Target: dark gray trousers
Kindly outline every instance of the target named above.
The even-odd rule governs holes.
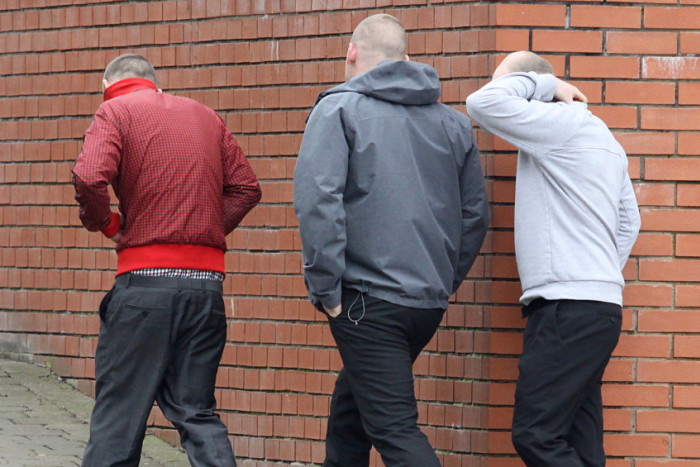
[[[417,424],[418,413],[414,390],[412,364],[438,328],[444,313],[443,309],[418,309],[403,307],[348,289],[343,289],[342,313],[336,318],[329,318],[330,327],[345,367],[340,371],[332,397],[327,430],[325,467],[369,467],[369,454],[373,444],[387,467],[439,467],[440,463],[433,449]]]
[[[214,396],[216,374],[225,343],[227,326],[220,282],[216,281],[141,276],[125,274],[117,277],[114,288],[105,296],[100,306],[101,325],[96,356],[96,400],[91,419],[90,436],[82,463],[83,467],[138,466],[148,417],[155,399],[164,415],[176,426],[192,466],[231,467],[236,465],[226,427],[215,412],[216,401]]]
[[[603,446],[603,410],[601,394],[602,376],[619,338],[621,326],[621,307],[611,303],[575,300],[548,300],[538,299],[523,310],[529,316],[524,335],[524,346],[519,365],[520,371],[516,386],[512,438],[515,448],[528,467],[603,467],[606,462]]]

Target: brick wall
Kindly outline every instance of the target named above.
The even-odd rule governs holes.
[[[292,197],[291,179],[306,115],[318,92],[343,80],[343,56],[352,30],[367,14],[383,11],[399,16],[409,31],[411,58],[435,66],[443,81],[443,101],[464,112],[464,98],[487,81],[499,58],[511,50],[530,49],[551,59],[559,76],[571,78],[589,97],[592,110],[609,124],[629,154],[630,170],[642,210],[643,230],[627,266],[623,335],[605,378],[606,445],[611,467],[700,466],[700,233],[700,58],[700,1],[694,0],[505,2],[453,2],[406,0],[189,0],[183,1],[1,0],[0,11],[0,353],[33,356],[92,394],[99,301],[113,281],[116,259],[110,242],[81,228],[70,182],[70,167],[80,148],[82,135],[100,101],[101,72],[110,60],[124,51],[144,54],[156,65],[163,89],[199,100],[222,113],[250,159],[263,184],[263,201],[229,238],[225,291],[231,329],[218,380],[218,399],[242,465],[320,464],[329,398],[340,362],[327,326],[305,299]],[[510,146],[478,131],[493,209],[493,227],[467,282],[460,289],[437,336],[415,365],[420,421],[445,466],[520,466],[508,437],[517,364],[522,339],[512,235],[515,157]],[[153,413],[153,428],[169,440],[177,437],[160,414]]]

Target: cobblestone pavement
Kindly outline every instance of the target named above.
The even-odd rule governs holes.
[[[89,432],[88,423],[93,404],[93,400],[42,367],[29,363],[0,359],[0,466],[17,467],[43,466],[60,467],[80,466],[82,456]],[[148,434],[145,441],[140,465],[151,467],[186,467],[190,465],[185,453]]]

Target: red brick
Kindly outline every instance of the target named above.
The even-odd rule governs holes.
[[[700,387],[694,385],[690,386],[682,385],[675,385],[673,388],[673,407],[680,408],[700,408]]]
[[[692,361],[670,360],[640,360],[637,365],[637,377],[639,381],[644,382],[675,383],[696,383],[700,382],[700,362]]]
[[[700,336],[675,336],[674,341],[674,357],[681,358],[700,358]]]
[[[678,45],[677,33],[667,32],[657,32],[645,31],[641,32],[631,31],[610,31],[606,33],[606,52],[613,54],[622,54],[627,55],[632,53],[650,55],[672,55],[677,53]]]
[[[681,32],[680,37],[680,52],[683,54],[695,54],[700,53],[700,33],[694,32]]]
[[[627,306],[671,306],[673,292],[672,287],[660,285],[636,284],[627,284],[623,292],[624,304]]]
[[[678,103],[682,105],[700,105],[700,83],[694,82],[679,82],[679,92]]]
[[[700,10],[691,8],[673,7],[645,7],[644,26],[647,28],[672,29],[697,29],[697,25],[700,24]]]
[[[638,7],[604,6],[585,5],[573,5],[571,8],[571,27],[578,27],[601,28],[639,28],[641,24],[642,9]]]
[[[665,310],[663,311],[653,310],[647,311],[639,311],[639,317],[638,330],[641,332],[700,332],[700,312]]]
[[[639,59],[636,57],[616,57],[594,56],[572,56],[570,59],[570,76],[574,78],[637,78],[640,76],[639,69]]]
[[[700,442],[700,436],[694,435],[674,435],[672,438],[672,450],[671,452],[674,457],[693,458],[700,458],[700,451],[697,449]]]
[[[639,183],[634,185],[634,188],[638,204],[645,206],[672,206],[675,204],[676,194],[675,186],[671,184],[645,183]]]
[[[671,159],[649,158],[645,160],[645,180],[663,180],[700,181],[700,158],[687,158]],[[700,117],[700,112],[697,116]]]
[[[613,456],[630,456],[659,457],[667,454],[669,447],[669,437],[665,435],[648,435],[626,434],[606,434],[604,440],[606,455]]]
[[[690,184],[679,184],[678,189],[677,206],[691,206],[693,207],[700,206],[700,185]]]
[[[530,49],[530,35],[529,30],[523,29],[500,29],[500,28],[495,31],[496,49],[497,51],[508,52]]]
[[[700,59],[693,57],[645,57],[642,63],[642,77],[648,79],[696,79],[697,75],[697,69],[700,68]]]
[[[619,342],[613,354],[614,356],[631,357],[636,357],[659,358],[670,357],[671,351],[671,341],[669,336],[654,336],[632,335],[623,334],[620,338]]]
[[[673,236],[669,234],[647,234],[643,233],[638,236],[631,254],[634,256],[671,256],[673,253]],[[678,250],[675,254],[679,254]]]
[[[638,127],[638,112],[636,108],[631,106],[594,106],[592,105],[588,107],[593,113],[604,121],[610,128],[617,129],[630,129]]]
[[[617,140],[621,143],[628,155],[633,154],[664,155],[668,155],[675,152],[675,135],[667,132],[644,132],[635,130],[628,132],[622,132],[618,131],[614,133]]]
[[[661,232],[666,231],[691,232],[697,231],[700,224],[700,214],[697,210],[683,209],[668,210],[660,209],[642,209],[642,230],[647,231],[657,231]]]
[[[670,396],[669,386],[665,385],[620,384],[611,384],[609,383],[602,386],[604,406],[633,407],[668,407]]]
[[[676,237],[676,255],[690,257],[700,257],[700,234],[678,234]],[[697,203],[698,198],[695,198],[695,202]]]
[[[700,282],[700,260],[691,259],[658,260],[650,259],[640,259],[640,280],[649,281],[676,281],[683,282],[687,281],[694,282]]]
[[[665,83],[659,82],[642,82],[620,81],[608,81],[605,86],[605,99],[606,103],[624,104],[632,103],[639,104],[671,104],[675,103],[676,88],[675,83],[669,82]]]
[[[683,155],[700,155],[700,133],[696,132],[691,132],[687,133],[678,133],[678,154]]]
[[[535,26],[564,27],[566,19],[566,7],[563,5],[545,5],[523,4],[496,4],[496,26]]]
[[[696,285],[677,285],[676,288],[676,306],[681,307],[700,307],[700,286]]]
[[[578,31],[556,30],[534,30],[532,33],[532,51],[537,52],[557,52],[602,53],[602,32],[598,31]]]
[[[700,411],[692,410],[686,410],[682,412],[684,416],[679,416],[679,412],[672,410],[639,410],[637,413],[637,431],[643,432],[699,433],[700,428]]]

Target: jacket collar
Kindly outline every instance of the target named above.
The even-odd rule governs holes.
[[[115,82],[105,89],[103,96],[105,102],[113,98],[130,93],[138,89],[150,88],[155,90],[159,89],[152,81],[142,78],[133,77],[135,78],[128,78]]]

